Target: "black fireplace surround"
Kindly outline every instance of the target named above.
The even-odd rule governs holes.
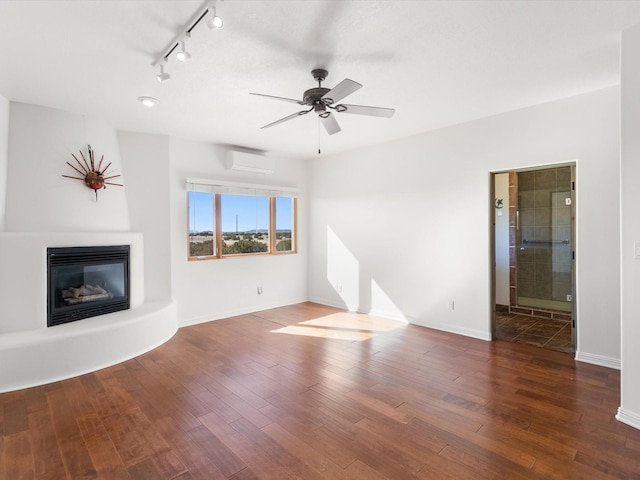
[[[116,246],[69,247],[61,248],[47,248],[48,289],[47,296],[47,323],[49,327],[122,310],[129,309],[130,298],[129,293],[129,245],[120,245]]]

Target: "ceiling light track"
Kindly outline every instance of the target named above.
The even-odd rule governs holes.
[[[180,61],[185,61],[191,58],[191,54],[186,50],[186,42],[191,36],[191,34],[198,24],[208,16],[207,25],[209,29],[218,29],[222,27],[223,23],[222,19],[216,14],[216,3],[218,0],[212,2],[208,2],[206,6],[197,11],[181,32],[175,36],[163,51],[161,55],[156,58],[152,65],[154,67],[158,67],[163,68],[163,64],[169,61],[170,56],[177,51],[176,58]],[[163,70],[160,74],[164,74]]]

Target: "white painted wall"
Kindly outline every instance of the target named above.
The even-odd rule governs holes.
[[[495,209],[495,262],[496,302],[498,304],[508,306],[510,303],[510,291],[509,280],[510,278],[509,249],[509,174],[508,173],[495,174],[495,190],[494,195],[495,199],[503,199],[503,209]]]
[[[118,132],[118,141],[127,182],[127,200],[131,229],[144,234],[145,282],[144,288],[146,301],[171,299],[171,269],[170,254],[171,225],[169,219],[170,204],[169,185],[170,168],[169,161],[169,140],[168,136],[123,132]]]
[[[379,145],[357,151],[311,161],[309,171],[309,299],[365,311],[386,312],[419,324],[486,339],[490,338],[490,244],[490,172],[577,160],[577,271],[578,359],[616,367],[620,358],[619,279],[619,220],[618,197],[619,167],[619,89],[614,87]]]
[[[640,126],[640,65],[638,61],[640,54],[640,26],[636,26],[622,33],[621,70],[621,222],[622,227],[621,258],[622,353],[621,392],[621,404],[617,419],[640,429],[640,353],[637,343],[640,338],[640,297],[637,292],[640,281],[640,259],[635,255],[636,243],[640,243],[640,217],[638,213],[640,202],[640,161],[640,137],[638,133]]]
[[[224,158],[228,148],[200,142],[194,142],[172,138],[170,142],[171,184],[171,206],[170,210],[171,228],[172,293],[178,307],[178,318],[181,325],[196,323],[304,301],[307,299],[307,259],[306,236],[307,221],[305,186],[306,163],[299,161],[276,159],[276,172],[271,175],[254,174],[224,170]],[[292,255],[266,255],[251,257],[224,258],[219,260],[187,261],[187,210],[185,182],[187,177],[204,178],[258,184],[294,187],[303,192],[299,200],[299,253]],[[263,286],[263,295],[257,295],[257,286]]]
[[[164,216],[151,208],[142,192],[152,192],[144,183],[144,173],[132,164],[132,185],[136,190],[131,207],[137,223],[151,234],[161,230],[160,221],[165,220],[163,239],[151,238],[148,248],[142,234],[130,232],[126,187],[111,186],[99,191],[97,203],[93,192],[82,181],[63,178],[62,174],[75,175],[66,162],[73,161],[71,155],[91,143],[98,157],[103,155],[113,171],[122,175],[117,181],[127,185],[122,170],[117,134],[112,127],[79,115],[43,107],[11,102],[8,106],[0,101],[0,120],[8,113],[8,129],[0,122],[0,152],[8,134],[8,154],[0,155],[2,206],[6,205],[5,231],[0,232],[0,367],[0,392],[41,384],[84,373],[120,362],[149,350],[169,339],[177,329],[176,307],[167,294],[162,301],[149,302],[145,297],[145,257],[148,253],[155,262],[166,251],[161,261],[150,271],[153,296],[167,292],[169,263],[168,213],[168,142],[164,140],[164,163],[161,148],[140,156],[149,164],[153,154],[161,153],[157,165],[165,164],[164,171],[149,174],[155,180],[164,177],[157,203],[164,203]],[[58,246],[114,245],[127,244],[131,246],[130,269],[130,309],[50,328],[46,324],[47,285],[46,280],[46,247]],[[133,163],[137,153],[131,146]]]
[[[0,96],[0,232],[4,231],[7,178],[8,148],[9,128],[10,106],[9,100],[2,96]]]
[[[122,175],[122,169],[116,133],[113,128],[98,121],[75,114],[40,106],[11,102],[10,110],[9,147],[7,174],[11,180],[7,185],[5,230],[14,232],[109,231],[128,231],[130,227],[126,196],[126,184],[124,176],[114,180],[118,183],[124,183],[125,187],[112,186],[100,191],[96,202],[94,191],[86,187],[83,181],[63,178],[62,175],[80,176],[66,162],[75,164],[71,154],[78,155],[81,148],[86,156],[87,144],[91,144],[98,158],[104,155],[105,162],[112,162],[110,171]]]

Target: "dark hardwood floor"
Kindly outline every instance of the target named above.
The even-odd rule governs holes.
[[[640,478],[640,432],[614,420],[619,401],[619,371],[575,362],[572,355],[500,340],[487,342],[306,303],[183,328],[164,346],[127,362],[83,376],[38,387],[0,395],[0,478],[5,479],[257,479],[407,479],[482,478],[623,479]]]

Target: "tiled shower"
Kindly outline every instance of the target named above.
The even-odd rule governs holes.
[[[572,219],[573,211],[572,166],[560,167],[510,173],[510,311],[517,313],[531,314],[570,321],[573,302],[572,261],[573,250]]]

